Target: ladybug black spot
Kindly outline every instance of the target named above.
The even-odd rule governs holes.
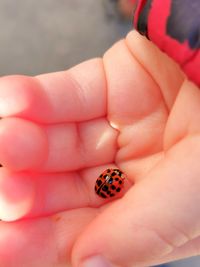
[[[107,178],[107,174],[102,177]]]
[[[118,181],[119,179],[120,178],[115,178],[115,181]]]
[[[103,191],[107,191],[108,190],[108,186],[106,185],[105,184],[102,188]]]
[[[113,178],[110,178],[108,182],[110,184],[114,183],[113,182]]]
[[[100,196],[103,198],[107,198],[107,197],[104,193],[100,192]]]
[[[110,195],[111,191],[110,192],[108,189],[107,194]]]
[[[111,192],[110,197],[114,197],[116,195],[112,193]]]
[[[119,186],[116,190],[116,192],[120,192],[121,190],[121,188]]]
[[[102,183],[102,181],[101,180],[97,180],[97,182],[96,182],[99,187]]]
[[[122,181],[120,179],[119,184],[122,184]]]
[[[107,169],[106,172],[109,173],[112,171],[109,169]]]
[[[112,171],[111,176],[115,176],[116,174],[117,173],[113,172]]]
[[[115,190],[116,188],[113,184],[111,187],[112,190]]]

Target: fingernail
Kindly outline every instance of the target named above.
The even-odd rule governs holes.
[[[89,258],[84,261],[80,266],[81,267],[114,267],[111,263],[101,256],[96,256]]]

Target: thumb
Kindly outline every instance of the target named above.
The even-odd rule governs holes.
[[[173,255],[173,260],[177,258],[195,255],[196,249],[191,250],[191,245],[189,254],[184,251],[184,256],[180,252],[180,247],[186,247],[187,243],[200,235],[200,207],[194,203],[200,203],[200,196],[199,192],[200,184],[200,169],[198,161],[200,154],[200,141],[199,137],[188,137],[166,153],[164,157],[154,170],[149,173],[148,178],[142,180],[130,189],[123,198],[116,201],[106,209],[90,224],[77,241],[72,252],[72,262],[74,267],[99,267],[120,266],[124,267],[137,266],[149,266],[171,260],[170,255]],[[188,157],[188,148],[190,148],[190,157]]]

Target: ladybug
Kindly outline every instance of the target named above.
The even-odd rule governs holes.
[[[109,169],[111,168],[107,169],[100,175],[96,181],[95,186],[95,191],[100,197],[105,198],[113,197],[120,192],[123,187],[124,183],[125,175],[123,172],[116,168],[117,169]]]

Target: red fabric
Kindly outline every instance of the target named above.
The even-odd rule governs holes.
[[[199,74],[200,66],[200,53],[199,49],[192,49],[189,45],[187,39],[182,43],[173,38],[167,34],[167,29],[166,25],[170,12],[171,0],[152,0],[151,8],[148,14],[147,26],[148,32],[145,34],[148,34],[148,38],[156,44],[161,50],[165,52],[176,61],[178,62],[183,70],[191,80],[193,80],[200,87],[200,72]],[[135,13],[134,22],[135,27],[137,30],[137,23],[141,12],[146,2],[145,0],[139,0]]]

